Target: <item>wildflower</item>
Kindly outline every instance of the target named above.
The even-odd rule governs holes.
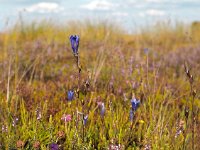
[[[131,103],[133,111],[136,111],[139,106],[140,102],[141,101],[136,99],[136,98],[132,98],[134,99],[131,99]]]
[[[99,101],[97,103],[98,107],[101,107],[102,103],[103,102]]]
[[[140,124],[144,124],[145,123],[144,120],[139,120],[139,121]]]
[[[176,132],[175,137],[176,138],[182,133],[182,129],[178,129]]]
[[[6,125],[2,125],[2,132],[8,132],[8,127]]]
[[[103,117],[105,113],[105,106],[103,102],[99,101],[98,103],[97,101],[97,104],[100,109],[100,115]]]
[[[58,144],[54,143],[51,143],[49,147],[50,149],[51,150],[58,150],[59,148]]]
[[[71,101],[73,100],[74,96],[74,91],[70,90],[68,92],[68,100]]]
[[[149,50],[148,48],[144,48],[144,53],[147,54],[148,54]]]
[[[186,123],[182,120],[181,119],[177,127],[176,128],[177,130],[176,131],[175,138],[177,138],[180,134],[184,132],[184,123]]]
[[[36,118],[37,120],[41,120],[42,116],[40,108],[39,107],[36,111]]]
[[[124,145],[118,144],[114,145],[116,144],[110,144],[109,146],[109,150],[120,150],[124,149]]]
[[[110,148],[108,149],[113,150],[120,150],[120,146],[116,145],[110,145]]]
[[[105,106],[103,102],[101,105],[101,112],[100,113],[102,117],[104,116],[105,112]]]
[[[12,122],[12,125],[13,127],[16,126],[19,120],[19,118],[17,117],[15,117]]]
[[[88,115],[85,115],[83,118],[83,123],[85,126],[88,120]]]
[[[74,55],[74,56],[78,56],[78,52],[79,42],[80,39],[78,35],[71,35],[70,38],[71,45]]]
[[[64,114],[61,119],[62,120],[65,122],[68,122],[72,120],[71,115],[67,114],[69,115]]]
[[[150,144],[146,144],[144,147],[144,150],[151,150],[151,145]]]

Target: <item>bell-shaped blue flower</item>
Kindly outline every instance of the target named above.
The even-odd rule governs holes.
[[[144,48],[144,53],[147,54],[149,53],[149,49],[148,48]]]
[[[105,112],[105,106],[103,102],[101,105],[101,108],[100,113],[102,117],[104,116]]]
[[[140,102],[141,101],[136,99],[136,98],[132,98],[134,99],[131,99],[132,110],[135,111],[136,111],[139,106]]]
[[[67,94],[68,96],[68,101],[72,101],[74,97],[74,91],[70,90],[69,90]]]
[[[80,39],[78,35],[71,35],[70,37],[70,41],[73,52],[74,55],[77,56],[78,56],[79,40],[80,40]]]
[[[88,115],[85,115],[83,118],[83,122],[84,126],[85,126],[88,120]]]

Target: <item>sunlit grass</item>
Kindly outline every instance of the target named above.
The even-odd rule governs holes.
[[[194,78],[193,86],[197,93],[194,100],[194,111],[196,116],[194,145],[198,150],[199,132],[200,132],[199,121],[200,120],[199,111],[200,104],[199,99],[200,51],[199,40],[200,42],[200,32],[198,23],[195,23],[190,26],[179,23],[172,25],[169,23],[159,23],[155,26],[143,29],[136,33],[129,34],[119,27],[110,23],[101,22],[94,24],[91,22],[71,22],[66,25],[57,25],[51,22],[45,21],[38,23],[37,22],[27,25],[20,21],[11,29],[6,31],[0,35],[0,48],[1,52],[0,61],[1,68],[0,69],[0,111],[1,115],[0,120],[1,133],[0,138],[0,149],[50,149],[50,143],[58,144],[61,149],[175,149],[184,149],[184,140],[186,149],[192,149],[192,99],[190,85],[187,79],[184,68],[185,61]],[[78,74],[76,60],[72,52],[69,40],[69,36],[75,34],[80,36],[80,44],[79,51],[81,66],[80,89],[79,98],[75,97],[73,101],[68,101],[67,94],[69,90],[77,90],[78,86]],[[135,112],[133,121],[130,121],[131,98],[140,99],[140,105]],[[65,122],[61,119],[64,114],[71,115],[71,120]],[[102,117],[101,113],[101,107],[98,102],[104,103],[106,111]],[[187,121],[185,114],[185,107],[189,107],[189,116]],[[85,125],[81,114],[88,115],[88,119]],[[89,79],[89,88],[84,86]]]

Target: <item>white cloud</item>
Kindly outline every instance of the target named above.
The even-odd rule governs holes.
[[[111,10],[117,7],[119,5],[115,4],[114,4],[110,2],[103,0],[97,0],[93,1],[87,4],[81,6],[81,8],[87,9],[90,10]]]
[[[112,13],[112,15],[122,17],[124,17],[128,16],[128,13],[124,12],[116,12]]]
[[[139,15],[141,17],[145,17],[146,14],[142,12],[140,12]]]
[[[165,14],[165,12],[160,10],[152,9],[150,9],[146,11],[146,14],[152,16],[164,16]]]
[[[128,0],[128,3],[136,4],[139,3],[144,3],[148,2],[161,3],[167,1],[165,0]]]
[[[167,12],[155,9],[150,9],[144,12],[139,13],[139,16],[143,17],[150,16],[159,16],[157,17],[162,16],[166,15],[166,13]]]
[[[57,3],[49,2],[40,2],[42,3],[38,3],[24,9],[28,12],[32,12],[45,13],[58,12],[64,9],[62,8],[64,7],[59,6]]]
[[[146,0],[144,1],[148,2],[161,3],[165,1],[161,0]]]

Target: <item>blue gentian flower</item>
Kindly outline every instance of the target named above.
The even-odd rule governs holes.
[[[133,121],[134,113],[132,109],[130,111],[130,115],[129,118],[130,116],[130,121]]]
[[[54,143],[51,143],[49,147],[50,147],[50,150],[58,150],[59,148],[58,144]]]
[[[83,118],[83,122],[84,126],[85,126],[88,120],[88,115],[85,115]]]
[[[144,48],[144,53],[147,54],[148,54],[149,50],[148,48]]]
[[[137,98],[132,98],[134,99],[131,99],[131,103],[133,111],[137,111],[135,110],[139,107],[140,101],[140,100],[135,99]]]
[[[74,91],[70,90],[68,92],[68,100],[71,101],[73,100],[74,96]]]
[[[105,112],[105,106],[103,102],[101,105],[101,112],[100,113],[102,117],[104,116]]]
[[[78,52],[79,42],[80,39],[78,35],[71,35],[70,37],[70,41],[73,52],[75,56],[78,56]]]

